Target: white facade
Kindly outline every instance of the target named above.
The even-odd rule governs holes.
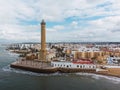
[[[107,64],[118,64],[118,63],[120,59],[120,57],[108,57],[107,60]]]
[[[116,66],[106,65],[103,67],[108,68],[120,68],[120,66]]]
[[[87,69],[96,69],[96,65],[92,64],[77,64],[70,62],[51,62],[51,66],[58,68],[74,68]]]
[[[54,52],[52,53],[48,53],[47,57],[48,59],[52,58],[56,56]]]

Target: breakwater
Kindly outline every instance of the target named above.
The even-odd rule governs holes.
[[[53,73],[58,72],[65,73],[69,73],[82,72],[95,73],[96,71],[96,69],[85,69],[71,68],[61,68],[49,67],[45,66],[47,67],[32,67],[20,64],[14,63],[13,62],[10,66],[10,67],[20,69],[34,72],[41,73]]]

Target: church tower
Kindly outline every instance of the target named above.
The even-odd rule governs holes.
[[[39,60],[42,61],[46,61],[46,51],[47,53],[46,48],[46,24],[44,20],[42,20],[41,25],[41,47]]]

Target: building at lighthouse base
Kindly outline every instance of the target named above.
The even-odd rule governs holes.
[[[96,69],[96,65],[91,63],[90,64],[86,63],[82,64],[81,62],[67,62],[65,61],[61,62],[57,62],[53,61],[55,62],[51,62],[51,66],[54,67],[59,68],[63,68],[76,69]]]

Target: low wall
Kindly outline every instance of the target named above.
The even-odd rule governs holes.
[[[64,68],[36,68],[32,67],[34,68],[30,67],[22,66],[14,64],[11,64],[10,67],[15,68],[22,69],[23,70],[35,72],[40,73],[53,73],[58,72],[65,73],[69,73],[82,72],[89,72],[92,73],[97,71],[94,69],[78,69]]]
[[[40,73],[53,73],[57,72],[57,68],[50,69],[38,68],[34,68],[22,66],[11,64],[10,67],[24,70],[29,71]]]
[[[70,73],[83,72],[92,73],[97,71],[94,69],[82,69],[78,68],[80,69],[74,68],[75,69],[69,68],[58,68],[58,71],[64,73]]]
[[[15,64],[11,64],[10,67],[24,70],[29,71],[30,71],[38,73],[48,73],[46,74],[58,72],[65,73],[74,73],[79,72],[92,73],[102,75],[110,76],[119,77],[120,79],[120,74],[116,74],[116,70],[117,69],[112,70],[113,72],[115,70],[115,73],[112,72],[111,74],[111,70],[109,71],[104,71],[96,72],[96,70],[94,69],[78,69],[64,68],[33,68],[35,67],[31,68],[33,67],[20,66]]]

